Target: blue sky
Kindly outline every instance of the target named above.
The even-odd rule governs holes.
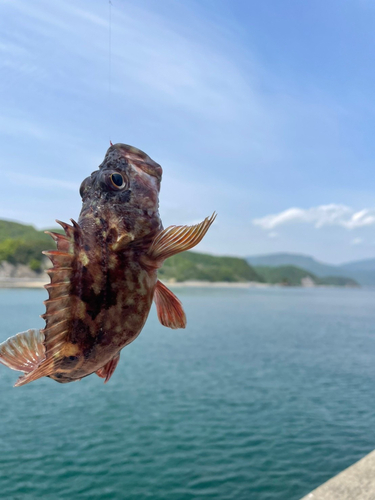
[[[107,0],[33,0],[1,0],[0,5],[0,218],[22,221],[41,228],[54,226],[54,219],[78,218],[80,203],[78,189],[81,181],[99,165],[111,140],[139,146],[165,169],[159,207],[165,225],[195,223],[216,210],[219,217],[198,250],[216,254],[247,255],[283,251],[309,254],[321,260],[336,263],[375,256],[375,91],[375,4],[369,0],[312,0],[224,1],[112,0],[111,98],[108,91],[109,57],[109,5]]]

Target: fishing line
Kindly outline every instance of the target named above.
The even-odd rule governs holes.
[[[111,138],[112,109],[112,50],[112,18],[111,13],[112,5],[112,1],[108,0],[109,13],[108,22],[109,39],[108,42],[108,60],[109,64],[108,69],[108,125],[109,139],[110,145],[112,145]]]

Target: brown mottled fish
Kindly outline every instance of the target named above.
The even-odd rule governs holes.
[[[163,169],[142,151],[124,144],[116,144],[109,147],[103,162],[96,171],[83,181],[80,190],[83,204],[78,223],[72,220],[72,225],[60,222],[65,234],[49,233],[57,244],[57,250],[43,252],[52,260],[53,267],[47,271],[52,282],[45,286],[49,294],[44,315],[46,326],[42,330],[33,329],[17,334],[0,345],[0,362],[12,369],[24,372],[15,385],[20,386],[45,376],[62,383],[75,381],[94,373],[108,381],[118,364],[121,350],[138,336],[145,323],[154,299],[160,323],[171,328],[185,328],[186,318],[180,301],[157,277],[157,271],[167,258],[193,247],[200,242],[215,219],[214,215],[195,226],[173,226],[163,229],[158,210],[158,197]]]

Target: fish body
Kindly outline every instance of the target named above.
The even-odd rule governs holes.
[[[173,226],[163,229],[158,209],[158,198],[162,173],[161,167],[140,150],[124,144],[115,144],[109,148],[102,164],[81,185],[82,209],[77,223],[72,220],[72,225],[60,222],[66,234],[50,233],[57,244],[57,250],[43,252],[52,260],[53,267],[48,272],[52,282],[46,286],[49,295],[44,316],[47,326],[42,330],[29,330],[12,337],[0,345],[0,362],[13,369],[25,372],[15,385],[23,385],[44,376],[62,383],[74,381],[94,373],[108,381],[116,367],[122,349],[139,335],[147,319],[153,300],[156,304],[159,319],[163,325],[173,328],[185,328],[186,320],[181,303],[167,287],[157,280],[157,272],[166,258],[195,246],[203,237],[214,220],[214,215],[195,226]]]

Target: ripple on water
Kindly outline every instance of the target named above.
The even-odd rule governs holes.
[[[375,445],[375,404],[372,396],[375,379],[374,347],[375,331],[374,290],[217,290],[183,289],[177,292],[183,298],[189,321],[186,331],[171,331],[160,326],[153,311],[145,329],[135,343],[125,349],[115,374],[106,387],[95,375],[75,384],[59,385],[47,378],[18,389],[12,389],[16,373],[0,366],[0,383],[2,388],[0,437],[2,449],[0,485],[3,498],[104,499],[109,498],[183,500],[202,498],[225,499],[296,500],[373,449]],[[43,291],[0,290],[0,340],[29,327],[41,326]]]

